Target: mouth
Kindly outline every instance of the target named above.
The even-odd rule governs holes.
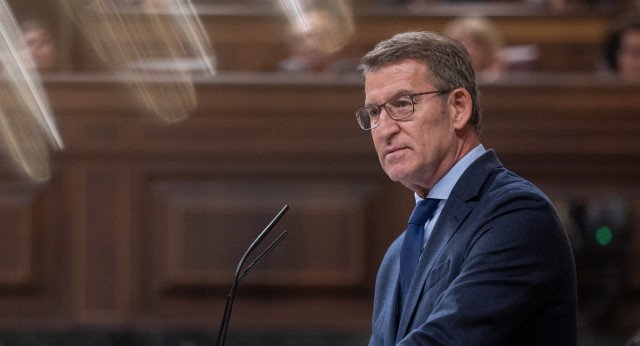
[[[404,147],[397,147],[395,148],[391,148],[386,151],[385,154],[386,157],[392,156],[395,154],[401,153],[402,152],[408,148]]]

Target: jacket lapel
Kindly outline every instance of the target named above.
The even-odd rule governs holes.
[[[407,329],[412,318],[416,311],[418,301],[423,290],[426,281],[440,255],[457,230],[458,230],[468,215],[471,211],[470,207],[462,201],[458,200],[453,201],[450,197],[441,213],[418,264],[417,270],[408,292],[407,302],[401,316],[398,330],[398,334],[400,341],[406,334]]]
[[[475,161],[460,178],[454,187],[436,223],[418,264],[417,270],[408,292],[407,301],[401,315],[398,327],[397,342],[403,339],[407,332],[408,326],[416,312],[417,304],[426,282],[435,264],[451,239],[467,218],[473,209],[466,202],[478,196],[485,181],[493,169],[501,165],[493,150],[489,150]]]

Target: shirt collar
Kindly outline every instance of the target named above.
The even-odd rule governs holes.
[[[447,200],[453,188],[461,176],[472,163],[482,155],[486,151],[483,145],[481,143],[468,153],[447,172],[444,177],[440,179],[428,193],[427,198]],[[416,202],[423,200],[416,192],[415,195]]]

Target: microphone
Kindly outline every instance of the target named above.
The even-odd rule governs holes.
[[[221,323],[216,342],[216,346],[224,345],[229,324],[235,293],[239,283],[259,262],[263,260],[270,251],[277,246],[284,237],[288,234],[286,230],[281,233],[261,254],[257,256],[255,260],[248,265],[246,269],[242,272],[241,271],[247,258],[264,239],[275,225],[289,208],[286,204],[275,217],[259,235],[249,247],[241,259],[238,265],[235,273],[234,280],[228,295],[223,317]]]

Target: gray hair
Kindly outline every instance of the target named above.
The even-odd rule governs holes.
[[[428,69],[426,79],[439,90],[452,90],[456,88],[463,87],[470,93],[472,101],[472,113],[468,122],[478,134],[481,128],[481,111],[479,105],[479,93],[475,79],[475,74],[471,62],[471,57],[462,44],[457,41],[435,33],[426,31],[419,32],[409,32],[397,34],[389,39],[380,42],[362,58],[358,68],[364,77],[371,72],[375,72],[388,65],[411,59],[425,64]]]

